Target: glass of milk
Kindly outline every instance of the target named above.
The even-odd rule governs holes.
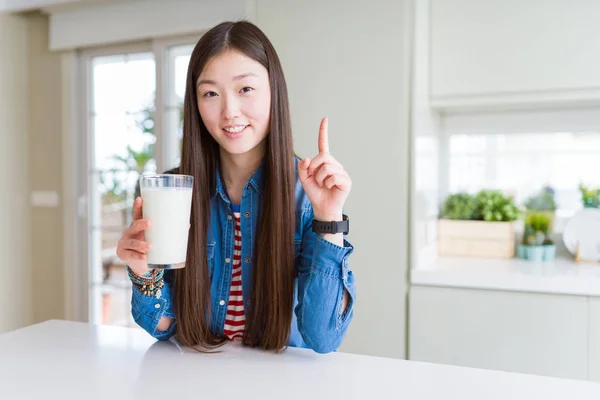
[[[142,210],[144,219],[150,220],[152,226],[144,232],[146,240],[151,246],[151,250],[147,254],[148,268],[173,269],[185,267],[189,231],[193,185],[193,177],[188,175],[166,174],[158,175],[144,175],[140,177],[140,187],[143,204]]]

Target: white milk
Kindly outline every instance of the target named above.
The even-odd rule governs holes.
[[[151,249],[147,255],[147,264],[172,264],[183,263],[186,259],[192,196],[192,188],[170,187],[162,187],[160,188],[141,188],[141,195],[143,199],[143,218],[151,221],[151,228],[145,231],[146,241],[151,244]]]

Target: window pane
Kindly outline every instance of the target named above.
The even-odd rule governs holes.
[[[450,139],[449,192],[468,191],[473,192],[483,189],[501,189],[509,193],[514,193],[516,201],[522,204],[525,200],[545,186],[551,186],[556,192],[556,200],[559,211],[568,214],[582,207],[578,187],[580,183],[594,187],[600,187],[600,156],[600,132],[546,132],[538,133],[488,135],[453,135]]]
[[[485,161],[483,156],[468,156],[454,156],[450,157],[449,186],[451,192],[455,192],[464,191],[471,192],[488,185],[485,178]]]
[[[155,89],[155,61],[152,53],[139,53],[113,56],[97,57],[92,60],[92,67],[93,71],[92,82],[94,90],[93,94],[92,113],[97,114],[119,114],[139,111],[141,107],[153,101]]]
[[[91,80],[92,108],[89,112],[92,136],[91,168],[89,172],[91,212],[89,220],[91,269],[90,273],[91,317],[92,322],[118,325],[135,326],[130,314],[131,285],[122,262],[116,256],[116,248],[123,231],[131,222],[135,187],[141,173],[156,171],[156,165],[154,160],[155,62],[151,52],[94,58],[91,63]]]
[[[95,149],[95,155],[94,170],[107,170],[112,169],[127,170],[134,169],[140,171],[153,167],[153,145],[156,141],[153,131],[153,119],[149,107],[134,113],[108,114],[98,114],[92,118],[95,135],[94,145]]]
[[[193,46],[180,46],[172,49],[174,57],[175,73],[175,87],[174,87],[177,98],[183,100],[185,93],[186,82],[188,65],[190,60],[191,54],[193,50]]]

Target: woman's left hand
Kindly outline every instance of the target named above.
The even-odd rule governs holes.
[[[318,144],[319,153],[311,159],[307,158],[303,160],[299,163],[299,177],[304,189],[312,204],[315,218],[320,221],[341,221],[343,207],[350,192],[352,183],[348,173],[340,163],[329,153],[328,134],[328,121],[325,117],[321,122],[319,133]]]

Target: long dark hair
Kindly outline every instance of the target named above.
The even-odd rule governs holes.
[[[185,346],[213,348],[223,343],[224,339],[210,331],[210,282],[206,254],[207,239],[210,217],[210,195],[214,192],[217,166],[219,162],[219,146],[209,133],[200,116],[197,105],[196,82],[208,61],[227,50],[236,51],[262,64],[268,70],[271,92],[269,133],[266,138],[266,151],[263,166],[264,186],[253,257],[252,290],[250,302],[245,304],[246,324],[243,340],[244,345],[279,351],[287,346],[293,310],[294,263],[295,185],[296,180],[287,88],[281,64],[274,47],[263,32],[251,22],[222,22],[203,35],[193,50],[188,68],[184,106],[183,138],[180,173],[195,176],[186,267],[175,271],[173,285],[178,340]]]

